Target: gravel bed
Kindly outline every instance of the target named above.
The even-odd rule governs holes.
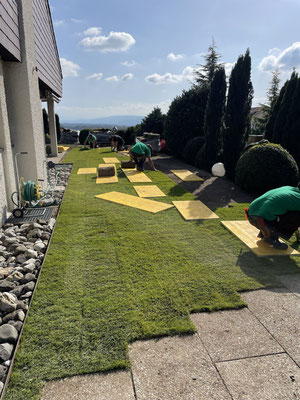
[[[32,296],[46,252],[56,220],[54,217],[47,221],[39,220],[33,223],[21,223],[17,224],[7,223],[0,229],[0,395],[2,393],[12,359]],[[56,168],[49,169],[49,178],[51,187],[56,183],[55,189],[47,194],[45,203],[53,204],[52,195],[55,201],[54,205],[60,206],[72,167],[71,165],[57,165]]]

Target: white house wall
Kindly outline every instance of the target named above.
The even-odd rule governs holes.
[[[32,180],[36,182],[41,178],[46,184],[46,163],[45,142],[43,130],[42,109],[40,97],[36,64],[33,22],[32,11],[32,0],[20,0],[19,15],[22,62],[5,62],[4,65],[5,88],[11,139],[14,154],[21,152],[27,152],[27,155],[23,155],[18,158],[19,175],[23,177],[25,181]]]
[[[7,111],[7,107],[5,91],[4,80],[3,66],[4,62],[2,62],[0,58],[0,147],[4,151],[0,150],[1,154],[0,173],[4,180],[5,181],[1,180],[0,185],[0,211],[1,215],[0,224],[1,226],[1,221],[7,209],[12,209],[12,204],[10,197],[11,193],[16,190],[16,184],[13,157],[11,146],[10,133]]]
[[[12,192],[16,191],[17,187],[15,167],[15,154],[21,152],[29,153],[18,157],[18,167],[19,176],[23,177],[25,181],[32,180],[39,183],[44,189],[47,183],[45,143],[42,113],[42,104],[40,98],[39,80],[36,59],[36,54],[32,6],[32,0],[18,0],[18,10],[22,62],[14,62],[0,59],[0,150],[0,170],[0,227],[7,216],[7,211],[12,211],[13,207],[10,197]]]
[[[0,218],[0,224],[1,226],[4,222],[6,218],[7,206],[7,196],[5,183],[4,168],[2,154],[0,151],[0,189],[1,187],[0,196],[1,211]]]

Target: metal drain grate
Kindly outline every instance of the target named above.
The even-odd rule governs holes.
[[[15,218],[12,214],[6,221],[6,223],[18,224],[23,223],[31,222],[35,222],[38,220],[49,221],[54,211],[58,207],[40,207],[38,208],[27,208],[24,210],[24,214],[22,218]]]

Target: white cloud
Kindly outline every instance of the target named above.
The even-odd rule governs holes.
[[[231,73],[233,66],[234,68],[235,62],[234,63],[226,62],[228,63],[224,63],[224,67],[226,76],[229,76]]]
[[[131,46],[135,44],[135,40],[129,33],[123,32],[110,32],[109,36],[94,36],[85,38],[80,41],[80,45],[84,47],[86,50],[91,51],[110,52],[114,52],[127,51]]]
[[[79,24],[84,22],[84,20],[74,19],[76,18],[71,18],[71,20],[74,24],[75,23]]]
[[[82,33],[86,36],[96,36],[101,34],[102,28],[100,27],[91,27],[87,29]]]
[[[269,50],[268,53],[269,55],[273,55],[278,56],[281,52],[282,51],[278,48],[273,48]]]
[[[190,66],[187,66],[182,72],[181,74],[173,74],[169,72],[163,75],[161,75],[157,73],[152,74],[145,77],[145,81],[149,83],[160,84],[164,84],[177,83],[181,82],[185,80],[190,80],[194,78],[194,76],[193,71],[196,69]]]
[[[53,25],[57,27],[60,26],[64,25],[65,23],[65,21],[63,20],[54,20],[53,23]]]
[[[111,82],[117,82],[121,79],[116,75],[114,75],[112,76],[107,78],[104,80]]]
[[[266,104],[268,100],[267,99],[266,97],[258,97],[260,98],[254,97],[252,103],[252,107],[258,107],[262,104]]]
[[[263,58],[258,67],[261,71],[273,71],[277,66],[277,57],[273,56],[275,55],[270,55],[268,56]]]
[[[269,51],[269,55],[263,58],[258,67],[262,71],[272,71],[277,68],[283,71],[290,71],[294,68],[299,69],[300,67],[300,42],[295,42],[289,47],[282,51],[278,49],[272,49]]]
[[[131,80],[135,77],[134,76],[132,73],[128,73],[126,74],[120,78],[122,81],[126,81]]]
[[[136,66],[137,63],[133,60],[129,61],[127,61],[121,62],[121,65],[128,67],[132,67]]]
[[[176,55],[172,52],[168,54],[167,58],[172,61],[176,61],[180,60],[184,58],[184,55],[182,54],[178,54]]]
[[[105,79],[106,81],[113,82],[126,81],[131,80],[135,77],[134,76],[132,73],[128,73],[126,74],[121,77],[120,77],[116,75],[114,75]]]
[[[80,66],[77,64],[71,61],[64,58],[60,58],[60,61],[62,69],[63,76],[66,78],[67,77],[74,77],[78,76],[78,70],[80,70]]]
[[[88,80],[92,79],[99,80],[103,77],[103,73],[95,73],[85,78]]]

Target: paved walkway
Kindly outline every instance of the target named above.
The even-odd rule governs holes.
[[[191,318],[197,328],[197,333],[189,336],[163,338],[154,340],[134,342],[130,347],[129,355],[132,366],[131,371],[124,371],[75,377],[47,383],[43,392],[42,400],[300,400],[300,275],[279,276],[284,287],[276,289],[247,292],[242,295],[249,307],[239,310],[192,314]]]
[[[46,383],[41,400],[300,400],[300,274],[279,276],[283,287],[276,289],[253,291],[241,294],[249,307],[239,310],[192,314],[191,317],[197,329],[195,335],[170,337],[146,341],[139,341],[130,345],[129,354],[132,367],[130,371],[124,371],[75,377]],[[231,195],[237,195],[233,188]],[[227,199],[220,199],[225,203]]]

